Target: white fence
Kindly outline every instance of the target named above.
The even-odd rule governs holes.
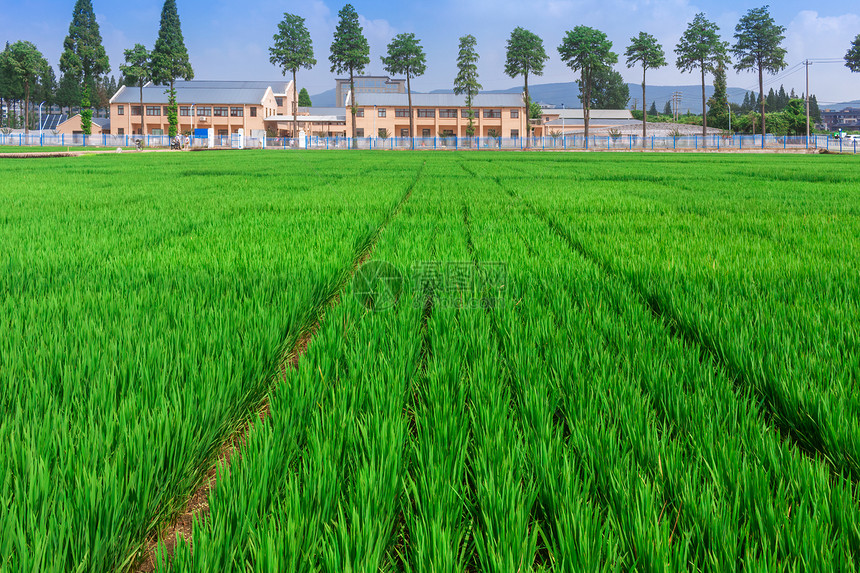
[[[402,150],[526,150],[689,150],[727,151],[764,149],[775,150],[825,149],[839,152],[858,153],[858,141],[815,135],[808,138],[804,136],[743,135],[725,136],[642,137],[634,135],[612,136],[591,136],[587,140],[580,134],[554,137],[512,138],[491,137],[361,138],[308,136],[301,140],[297,138],[266,138],[265,147],[271,149],[327,149]],[[124,147],[133,148],[140,142],[142,148],[169,148],[171,140],[169,136],[143,135],[50,135],[34,133],[0,135],[0,145],[7,146],[80,147],[109,148]],[[190,137],[190,147],[195,148],[239,148],[239,137],[234,135],[215,136],[210,147],[208,138]],[[263,140],[245,137],[242,146],[249,149],[258,149],[264,146]]]

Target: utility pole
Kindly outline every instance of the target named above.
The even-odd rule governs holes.
[[[809,80],[809,70],[810,62],[808,59],[804,62],[806,70],[806,91],[805,95],[806,113],[806,148],[808,149],[809,145],[810,131],[810,103]]]
[[[680,91],[675,91],[672,95],[673,122],[677,123],[680,112],[680,106],[682,95]]]

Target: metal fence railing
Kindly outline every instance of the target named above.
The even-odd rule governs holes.
[[[719,151],[764,149],[777,150],[826,149],[830,151],[858,153],[858,139],[845,139],[822,135],[800,136],[721,135],[665,137],[650,136],[645,138],[635,135],[605,136],[591,136],[587,139],[580,135],[505,138],[501,137],[419,137],[362,138],[309,136],[302,138],[271,137],[263,139],[245,137],[242,142],[236,134],[213,137],[211,144],[207,138],[190,137],[190,148],[216,147],[220,148],[317,149],[410,150],[479,150],[483,149],[520,150],[678,150],[702,150]],[[143,148],[169,148],[171,140],[169,136],[149,135],[61,135],[32,133],[28,134],[0,134],[0,146],[56,147],[135,148],[138,140]]]

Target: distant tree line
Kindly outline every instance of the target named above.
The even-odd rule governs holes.
[[[724,73],[718,70],[715,74],[713,95],[708,99],[708,126],[720,129],[729,129],[729,108],[732,115],[731,130],[744,133],[757,133],[757,125],[760,121],[761,98],[751,92],[745,92],[742,103],[728,102]],[[772,127],[769,131],[778,135],[797,134],[805,134],[805,94],[797,95],[793,89],[788,93],[782,84],[778,90],[770,89],[765,99],[766,120]],[[673,122],[673,115],[670,102],[666,102],[662,112],[658,112],[656,101],[652,101],[651,105],[647,112],[649,121],[658,122]],[[810,118],[812,123],[819,123],[821,119],[820,109],[815,94],[810,96]],[[679,114],[678,123],[702,125],[702,115],[685,113]],[[802,112],[802,125],[797,126],[797,116],[798,104]],[[643,111],[633,110],[634,117],[641,120]]]
[[[192,79],[193,75],[182,35],[175,0],[165,0],[158,39],[151,54],[140,43],[125,52],[127,62],[119,67],[123,74],[119,79],[110,73],[111,69],[108,57],[105,51],[91,0],[76,0],[68,33],[63,42],[63,50],[59,62],[60,78],[32,43],[21,41],[6,45],[0,56],[0,100],[9,112],[2,118],[2,127],[31,129],[36,127],[37,120],[31,113],[42,101],[48,106],[58,106],[69,113],[80,112],[83,133],[91,134],[93,110],[108,110],[110,99],[122,85],[137,86],[151,79],[169,87],[170,102],[168,115],[171,125],[171,134],[174,134],[178,116],[173,83],[178,78]]]

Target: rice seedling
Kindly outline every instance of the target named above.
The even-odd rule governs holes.
[[[304,167],[299,177],[269,153],[107,156],[2,165],[9,186],[0,195],[0,426],[0,570],[99,571],[130,569],[147,540],[180,510],[236,429],[248,423],[266,399],[271,417],[250,427],[237,456],[223,464],[191,536],[155,563],[158,570],[615,571],[734,570],[855,571],[860,560],[857,399],[858,355],[857,176],[853,158],[606,155],[296,153],[289,158]],[[365,279],[354,293],[346,286],[356,263],[369,255],[366,268],[395,270]],[[282,368],[285,357],[312,328],[316,330],[295,368]]]

